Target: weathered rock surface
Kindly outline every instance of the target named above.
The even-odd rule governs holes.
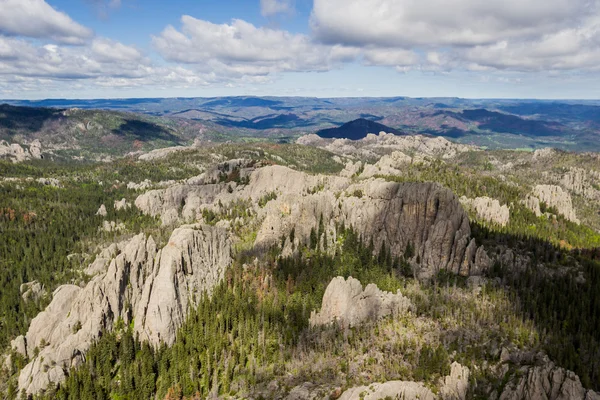
[[[20,286],[20,291],[22,298],[26,301],[31,300],[35,301],[44,295],[44,288],[40,283],[36,281],[25,283]]]
[[[181,146],[177,146],[171,147],[166,148],[156,149],[144,154],[140,155],[137,159],[144,161],[149,161],[163,159],[167,157],[172,154],[183,151],[191,149],[191,147]]]
[[[572,199],[568,192],[565,192],[560,186],[552,185],[536,185],[533,190],[533,195],[537,197],[540,201],[545,202],[548,206],[556,208],[559,213],[563,215],[566,219],[579,224],[579,223],[572,205]]]
[[[597,201],[600,200],[600,190],[596,189],[600,181],[600,173],[596,171],[589,171],[582,168],[571,167],[560,179],[558,184],[565,189],[575,194],[580,195],[588,199]]]
[[[20,162],[33,159],[41,159],[42,157],[41,144],[39,140],[35,140],[29,145],[29,149],[24,148],[20,145],[16,143],[10,144],[4,140],[0,140],[0,158],[7,158],[14,162]]]
[[[469,368],[463,366],[456,362],[451,363],[451,370],[450,375],[445,377],[442,385],[440,389],[440,397],[444,400],[462,400],[466,399],[469,383],[470,372]]]
[[[62,187],[62,186],[59,180],[55,178],[39,178],[35,181],[41,184],[46,186],[50,186],[59,188]]]
[[[556,150],[552,148],[541,148],[543,149],[538,149],[534,151],[533,155],[533,159],[536,160],[540,160],[554,156],[556,154]]]
[[[306,382],[301,385],[295,386],[285,398],[285,400],[318,400],[322,399],[327,398],[330,391],[325,388],[320,387],[309,382]]]
[[[438,137],[433,138],[420,135],[413,135],[399,136],[381,131],[378,135],[374,134],[369,134],[364,138],[359,140],[339,139],[334,140],[321,138],[317,135],[311,134],[300,137],[297,141],[298,144],[320,147],[328,150],[336,154],[348,156],[358,155],[367,156],[373,156],[382,150],[393,151],[412,152],[420,154],[422,156],[429,156],[445,158],[451,158],[460,153],[477,149],[474,147],[451,142],[444,138]]]
[[[137,190],[145,190],[149,189],[152,185],[152,183],[149,179],[145,179],[145,180],[139,183],[134,182],[130,182],[126,185],[128,189]]]
[[[211,184],[181,184],[172,186],[167,189],[153,190],[138,196],[135,202],[136,206],[145,213],[154,216],[161,216],[163,223],[174,223],[176,215],[185,220],[200,220],[204,209],[217,210],[216,203],[226,205],[241,199],[251,199],[253,210],[262,222],[254,245],[266,247],[282,244],[282,238],[289,238],[291,231],[295,231],[294,244],[285,239],[283,252],[286,256],[300,245],[308,243],[311,229],[317,227],[321,218],[326,222],[324,235],[321,239],[321,246],[325,247],[325,235],[332,249],[337,236],[336,226],[353,226],[367,242],[372,239],[376,249],[380,249],[384,242],[395,256],[402,256],[409,245],[416,251],[412,261],[420,278],[429,278],[442,269],[458,272],[469,275],[470,271],[463,268],[467,246],[471,240],[469,221],[456,196],[450,191],[437,184],[427,183],[402,183],[388,182],[382,179],[369,179],[353,184],[349,178],[330,176],[313,176],[281,166],[269,166],[253,170],[249,175],[248,184],[238,186],[235,182]],[[268,193],[276,193],[278,197],[260,208],[256,203]],[[474,252],[466,265],[470,266],[474,260]]]
[[[107,210],[104,204],[102,204],[97,211],[96,214],[98,216],[106,217],[107,215]]]
[[[585,400],[600,399],[600,394],[583,388],[579,378],[575,373],[556,366],[548,357],[542,354],[534,356],[533,365],[527,366],[522,366],[517,374],[508,382],[500,396],[500,400],[522,400],[533,399],[556,400]],[[511,360],[512,362],[520,360]]]
[[[142,234],[136,236],[124,245],[106,249],[102,255],[106,256],[123,249],[111,259],[107,267],[98,265],[92,267],[96,274],[85,287],[70,285],[61,286],[54,292],[52,301],[48,307],[34,318],[25,337],[17,343],[25,343],[30,362],[21,372],[19,379],[19,389],[25,389],[27,393],[36,393],[46,387],[48,383],[61,381],[70,368],[82,362],[85,352],[102,331],[112,329],[117,321],[121,319],[127,324],[135,320],[134,332],[155,346],[162,342],[172,344],[176,331],[187,315],[188,307],[201,298],[203,292],[211,292],[213,287],[223,279],[225,270],[231,261],[229,233],[224,229],[202,225],[190,225],[174,230],[166,246],[158,251],[152,237],[147,238]],[[35,348],[39,348],[39,354],[35,356]]]
[[[341,400],[381,400],[389,398],[393,399],[448,400],[466,400],[470,373],[469,369],[456,362],[451,365],[451,373],[443,379],[439,387],[439,395],[435,394],[421,382],[403,381],[390,381],[382,383],[374,383],[364,386],[352,387],[340,394],[340,388],[328,387],[322,387],[306,382],[293,388],[284,400],[307,400],[333,398]]]
[[[422,157],[415,160],[411,157],[400,151],[396,151],[388,155],[385,155],[373,165],[369,164],[365,166],[360,178],[366,178],[378,175],[401,175],[401,168],[406,165],[410,164],[414,161],[421,161]]]
[[[387,398],[398,399],[409,399],[434,400],[437,398],[431,390],[426,387],[421,383],[405,381],[390,381],[383,383],[374,383],[368,386],[363,386],[351,388],[345,391],[339,398],[339,400],[379,400]]]
[[[529,209],[539,218],[542,214],[540,206],[540,200],[536,197],[532,195],[529,194],[522,202],[523,205]]]
[[[382,291],[374,284],[368,284],[364,290],[360,281],[351,277],[346,280],[342,277],[336,277],[330,282],[325,291],[320,312],[312,311],[310,319],[310,326],[316,326],[336,323],[343,327],[354,327],[369,321],[375,321],[390,315],[397,315],[414,309],[412,303],[398,291],[396,294]]]
[[[102,227],[98,229],[107,232],[114,232],[123,231],[127,228],[126,227],[123,222],[110,221],[106,221],[106,219],[103,223]]]
[[[349,161],[345,164],[345,168],[340,172],[340,176],[348,178],[350,178],[358,174],[363,166],[363,163],[360,161],[355,162]]]
[[[114,209],[118,211],[118,210],[122,210],[127,209],[131,207],[131,205],[125,198],[121,198],[123,199],[117,201],[116,199],[114,202]]]
[[[500,205],[500,201],[485,196],[472,199],[463,196],[459,199],[463,205],[472,209],[475,211],[478,217],[489,222],[495,223],[499,225],[504,226],[510,221],[510,209],[505,205]]]

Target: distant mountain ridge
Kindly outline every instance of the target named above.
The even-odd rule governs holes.
[[[322,129],[316,132],[317,135],[323,138],[338,138],[354,140],[358,140],[366,137],[368,133],[378,134],[379,132],[383,131],[387,133],[392,133],[396,135],[403,135],[403,133],[397,130],[382,124],[362,118],[360,118],[346,123],[339,127],[335,128]]]

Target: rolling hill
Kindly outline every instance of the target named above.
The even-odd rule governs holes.
[[[382,131],[388,133],[392,133],[396,135],[403,135],[400,131],[379,123],[362,118],[360,118],[355,120],[348,122],[337,128],[322,129],[316,132],[317,135],[323,138],[342,138],[354,140],[365,138],[368,133],[372,133],[377,134]]]

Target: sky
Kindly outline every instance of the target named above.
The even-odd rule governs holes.
[[[207,97],[232,95],[342,97],[385,96],[491,98],[600,99],[600,0],[186,0],[0,0],[0,99],[165,97]]]

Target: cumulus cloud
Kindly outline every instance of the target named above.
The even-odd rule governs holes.
[[[600,0],[458,0],[450,2],[446,0],[315,0],[310,22],[314,37],[323,44],[358,47],[364,50],[365,64],[394,66],[401,71],[410,66],[425,70],[439,70],[460,69],[479,71],[494,69],[515,71],[566,70],[580,69],[595,70],[600,63]]]
[[[342,62],[349,61],[356,57],[358,51],[341,46],[330,46],[313,43],[307,35],[293,34],[286,31],[254,26],[246,21],[235,19],[229,24],[216,24],[184,15],[181,19],[182,27],[180,31],[172,26],[165,28],[161,34],[153,38],[154,46],[167,61],[189,64],[195,64],[200,68],[206,68],[223,73],[227,72],[239,75],[260,75],[288,71],[325,71]]]
[[[109,39],[99,38],[93,41],[91,47],[92,50],[98,60],[104,62],[132,62],[140,60],[142,58],[142,54],[135,48]]]
[[[460,0],[453,1],[441,0],[315,0],[311,20],[311,26],[316,36],[324,42],[363,46],[370,45],[388,47],[434,46],[447,45],[466,46],[491,44],[501,40],[508,40],[513,38],[536,37],[578,24],[585,16],[597,11],[597,1],[583,0]]]
[[[261,0],[260,2],[261,10],[261,14],[266,17],[272,16],[277,14],[286,13],[291,13],[294,9],[294,5],[292,0]]]
[[[0,0],[0,32],[6,35],[21,36],[43,39],[48,38],[61,43],[76,44],[81,44],[93,36],[93,32],[89,29],[72,20],[67,14],[56,10],[43,0]]]
[[[184,87],[205,85],[216,82],[216,77],[210,74],[198,73],[179,66],[155,66],[136,49],[105,38],[95,38],[89,47],[80,46],[76,47],[53,44],[37,45],[23,39],[0,36],[0,91],[7,93],[18,93],[18,91],[49,89],[60,85],[72,88],[94,86],[119,88],[145,86],[155,86]]]
[[[511,41],[503,40],[491,45],[468,48],[456,52],[460,58],[480,66],[505,70],[532,71],[570,70],[574,69],[597,70],[600,63],[600,21],[596,18],[591,18],[579,27],[563,29],[531,40]]]

